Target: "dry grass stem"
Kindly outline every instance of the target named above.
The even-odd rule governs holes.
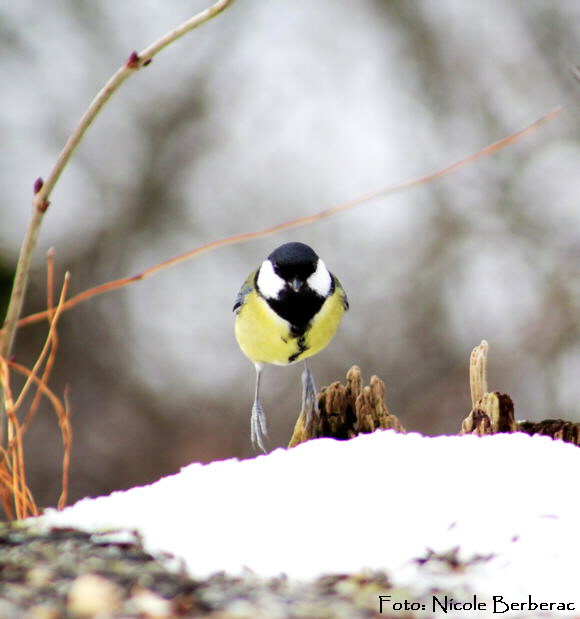
[[[68,484],[70,477],[70,457],[72,445],[72,427],[70,421],[70,414],[71,410],[68,386],[64,393],[64,409],[61,414],[57,413],[63,442],[63,459],[62,464],[61,493],[57,503],[57,507],[60,511],[66,506],[68,497]]]
[[[7,404],[7,417],[8,421],[7,428],[7,448],[0,447],[1,460],[0,465],[0,484],[1,482],[0,495],[3,508],[8,518],[12,519],[16,518],[20,519],[32,515],[38,515],[38,510],[31,493],[26,484],[22,440],[23,433],[17,418],[13,411],[13,399],[9,383],[6,387],[5,395]]]
[[[46,384],[56,352],[57,335],[56,328],[66,297],[70,276],[66,272],[57,307],[52,309],[54,273],[54,255],[51,251],[48,258],[48,278],[49,290],[47,294],[51,318],[45,343],[32,369],[27,368],[13,361],[4,362],[4,367],[22,374],[26,379],[16,401],[13,400],[8,374],[5,383],[5,402],[7,421],[7,446],[1,450],[0,473],[0,496],[6,515],[10,518],[22,518],[38,514],[38,510],[27,484],[23,448],[23,437],[38,406],[38,400],[42,394],[49,399],[57,416],[64,446],[62,488],[58,506],[64,506],[68,491],[68,481],[71,446],[72,442],[68,401],[66,394],[64,406]],[[37,390],[30,408],[23,424],[18,420],[17,413],[32,385],[36,385]],[[46,364],[41,379],[37,375],[46,358]]]
[[[55,279],[54,266],[55,250],[51,247],[47,253],[47,308],[49,312],[48,320],[50,325],[54,317],[54,283]],[[47,385],[55,362],[58,345],[58,335],[55,327],[49,333],[51,346],[42,376],[41,382]],[[22,425],[25,432],[34,417],[40,403],[42,396],[41,390],[37,388],[34,398],[30,406],[26,417]],[[65,297],[61,293],[61,299],[59,302],[60,311],[62,311],[62,304]]]
[[[35,383],[39,390],[50,402],[57,417],[63,443],[62,482],[62,488],[58,503],[59,509],[65,506],[68,491],[68,487],[70,460],[70,455],[72,444],[72,430],[70,422],[70,407],[67,390],[65,392],[64,405],[61,401],[47,385],[40,378],[31,375],[31,370],[24,366],[14,361],[9,361],[8,364],[11,369],[26,377],[28,377]],[[13,416],[11,408],[8,412],[8,417]],[[24,434],[24,428],[21,427],[22,431],[20,437]],[[9,446],[6,451],[10,452],[10,441]]]
[[[71,275],[67,272],[65,276],[58,305],[53,315],[44,345],[36,360],[34,365],[14,405],[14,413],[18,410],[27,394],[32,382],[50,349],[58,320],[62,311]]]

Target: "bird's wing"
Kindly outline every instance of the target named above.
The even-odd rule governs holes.
[[[243,304],[247,295],[254,289],[254,284],[255,272],[254,270],[248,277],[240,289],[238,293],[233,307],[233,311],[237,313]]]
[[[349,302],[345,291],[340,282],[336,276],[332,274],[332,276],[334,280],[334,284],[335,288],[339,289],[342,295],[342,300],[345,312],[349,309]]]

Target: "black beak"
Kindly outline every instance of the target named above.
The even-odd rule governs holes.
[[[298,278],[295,278],[291,280],[290,279],[289,284],[292,290],[297,293],[301,290],[304,285],[304,281]]]

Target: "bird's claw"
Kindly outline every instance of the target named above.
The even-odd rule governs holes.
[[[306,425],[307,427],[312,423],[313,414],[318,417],[319,413],[317,391],[312,374],[307,366],[303,371],[302,378],[303,387],[302,398],[302,411],[306,411]]]
[[[251,439],[255,449],[259,449],[265,453],[267,453],[265,445],[265,441],[268,437],[267,432],[266,417],[263,409],[259,401],[255,401],[253,406],[251,416]]]

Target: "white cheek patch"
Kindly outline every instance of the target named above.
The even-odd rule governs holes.
[[[264,297],[271,299],[277,298],[279,294],[285,286],[285,281],[279,276],[275,272],[272,264],[269,260],[265,260],[262,264],[259,269],[257,280],[257,288]]]
[[[332,282],[331,276],[325,265],[321,259],[318,259],[316,270],[308,277],[307,282],[310,288],[322,297],[326,297],[330,293]]]

